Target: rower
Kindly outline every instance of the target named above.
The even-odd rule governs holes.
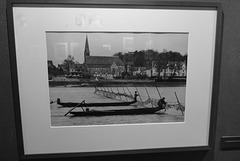
[[[166,110],[165,106],[166,107],[165,97],[161,98],[158,102],[158,108],[162,109],[160,110],[165,109],[165,112]]]
[[[57,98],[57,104],[61,104],[60,98]]]
[[[137,96],[139,96],[139,95],[136,90],[134,96],[134,101],[138,102],[137,101]]]

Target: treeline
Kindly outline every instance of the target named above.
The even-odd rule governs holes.
[[[187,53],[183,54],[181,54],[178,52],[164,50],[161,52],[149,49],[150,50],[144,50],[132,52],[125,53],[119,52],[114,54],[114,56],[118,56],[124,63],[125,65],[127,64],[132,66],[133,67],[145,67],[150,68],[154,66],[155,67],[159,70],[167,68],[170,64],[172,65],[174,64],[175,66],[181,62],[183,62],[185,61],[187,65]]]

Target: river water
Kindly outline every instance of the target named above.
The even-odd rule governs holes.
[[[116,115],[112,116],[101,116],[93,117],[95,116],[81,117],[72,117],[71,114],[64,116],[71,108],[61,108],[54,102],[51,106],[51,126],[65,126],[88,125],[98,125],[121,124],[127,124],[150,123],[154,123],[177,122],[184,122],[184,117],[180,111],[173,108],[166,110],[166,113],[160,112],[155,114],[137,115],[126,115],[120,116]],[[50,87],[50,100],[54,101],[58,98],[60,98],[62,102],[80,102],[84,100],[86,103],[99,102],[116,102],[116,100],[112,100],[104,97],[100,95],[94,94],[95,88],[91,87]],[[166,98],[166,102],[174,103],[178,101],[174,93],[176,92],[178,98],[182,105],[185,105],[185,99],[186,87],[158,87],[161,96]],[[159,95],[157,91],[156,87],[137,87],[137,89],[140,95],[137,99],[143,101],[148,99],[148,93],[151,98],[159,99]],[[128,87],[129,90],[119,87],[117,88],[111,88],[111,91],[123,93],[127,93],[131,92],[132,95],[136,91],[136,87]],[[121,109],[124,108],[142,108],[136,105],[132,105],[125,107],[92,107],[91,110]],[[73,110],[76,111],[82,111],[80,107]],[[123,97],[124,101],[131,101]],[[152,104],[148,104],[149,108],[151,108]]]

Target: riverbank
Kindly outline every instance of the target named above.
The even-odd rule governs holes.
[[[156,87],[154,86],[161,87],[173,87],[178,86],[176,87],[182,86],[186,86],[186,82],[182,81],[184,82],[178,81],[179,82],[169,81],[161,81],[156,82],[153,80],[103,80],[99,81],[87,80],[81,80],[75,81],[67,80],[69,81],[64,80],[66,81],[49,81],[49,86],[52,87],[56,87],[58,86],[63,87],[61,86],[68,87],[121,87],[126,86],[131,87],[129,86],[136,87]]]

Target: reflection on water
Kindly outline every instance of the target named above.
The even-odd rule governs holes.
[[[149,123],[154,123],[177,122],[184,122],[184,117],[181,112],[174,109],[168,109],[165,113],[159,112],[155,114],[141,115],[108,116],[88,117],[72,117],[71,114],[64,116],[71,108],[61,108],[54,102],[51,106],[51,122],[52,126],[65,126],[88,125],[98,125],[121,124],[126,124]],[[80,87],[82,88],[74,87],[51,87],[50,90],[50,100],[53,101],[60,97],[62,102],[80,102],[84,100],[88,103],[93,102],[116,102],[116,100],[112,100],[98,95],[94,94],[95,89],[91,87]],[[167,102],[177,102],[174,92],[176,92],[179,100],[184,106],[185,102],[185,95],[186,87],[162,87],[158,88],[162,97],[165,97]],[[122,107],[121,106],[115,107],[93,107],[90,109],[99,110],[109,109],[132,108],[140,108],[133,104],[132,106]],[[155,87],[148,87],[147,89],[151,98],[159,99],[159,95]],[[138,87],[138,90],[143,101],[148,99],[148,96],[146,92],[145,87]],[[135,87],[128,87],[132,95],[136,89]],[[81,111],[81,108],[77,108],[73,111]],[[117,92],[117,89],[112,88],[113,92]],[[123,89],[119,88],[119,92],[124,92]],[[131,101],[126,99],[122,101]],[[151,108],[151,103],[148,107]]]

